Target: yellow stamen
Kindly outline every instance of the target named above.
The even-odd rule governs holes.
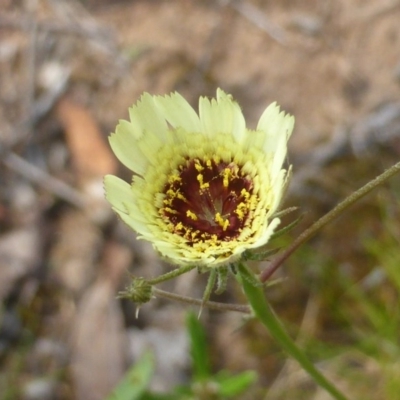
[[[184,195],[179,192],[177,192],[176,195],[177,198],[181,200],[185,201],[187,200]]]
[[[229,220],[223,218],[220,213],[216,213],[214,220],[223,228],[223,232],[224,230],[225,232],[229,225]]]
[[[174,190],[170,189],[168,189],[166,193],[167,195],[171,197],[175,197],[176,192]]]
[[[196,159],[195,162],[194,167],[195,165],[195,169],[199,172],[201,172],[204,168],[200,163],[198,159]]]
[[[229,179],[232,175],[232,171],[228,168],[225,168],[223,172],[223,185],[226,189],[228,187],[229,183]]]
[[[243,221],[245,214],[248,210],[248,206],[246,203],[242,202],[238,204],[234,212],[236,213],[241,221]]]
[[[198,218],[196,214],[189,210],[187,210],[186,215],[187,217],[192,219],[196,221]]]
[[[176,182],[179,182],[183,179],[178,175],[173,174],[168,177],[168,183],[172,184]]]
[[[198,174],[197,177],[197,179],[200,185],[200,189],[202,190],[207,188],[209,187],[209,183],[204,183],[203,180],[204,179],[202,174]]]
[[[244,200],[248,200],[250,196],[250,194],[247,190],[243,188],[241,191],[241,195],[246,199]]]

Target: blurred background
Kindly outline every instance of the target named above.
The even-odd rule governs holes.
[[[264,108],[274,100],[296,117],[295,131],[289,144],[289,161],[295,168],[285,205],[297,206],[304,219],[292,232],[279,239],[274,246],[283,247],[336,203],[394,163],[400,155],[400,4],[399,0],[219,0],[0,0],[0,400],[104,399],[148,347],[157,359],[150,390],[169,392],[177,385],[190,382],[190,350],[184,315],[190,307],[158,298],[143,306],[136,320],[134,304],[116,297],[133,276],[153,277],[169,270],[146,242],[136,241],[135,235],[118,221],[103,198],[102,177],[110,172],[130,180],[129,172],[119,165],[105,140],[143,91],[161,95],[177,90],[196,108],[199,95],[214,96],[217,86],[232,94],[241,106],[249,126],[254,128]],[[356,399],[397,399],[400,392],[399,302],[400,274],[399,177],[394,178],[385,186],[368,196],[291,257],[274,277],[283,279],[266,291],[268,297],[290,331],[325,374]],[[201,322],[205,325],[213,371],[257,371],[259,379],[240,399],[327,399],[294,362],[288,361],[263,328],[253,321],[243,324],[242,315],[203,310]],[[167,290],[200,299],[206,279],[193,271],[162,287]],[[233,278],[226,293],[213,300],[239,303],[245,301]],[[253,265],[262,270],[267,262]]]

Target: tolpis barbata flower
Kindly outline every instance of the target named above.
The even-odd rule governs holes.
[[[288,171],[282,168],[287,153],[287,142],[294,127],[294,117],[281,112],[277,103],[271,104],[263,113],[255,130],[247,129],[240,106],[227,94],[219,88],[215,99],[200,97],[198,114],[179,93],[175,93],[165,96],[152,96],[146,92],[129,111],[130,121],[121,120],[114,133],[109,137],[110,144],[117,158],[134,173],[132,183],[128,183],[115,176],[107,175],[105,179],[106,196],[115,211],[126,224],[138,233],[140,238],[150,241],[163,258],[173,264],[206,267],[216,267],[233,263],[238,260],[244,251],[254,249],[266,244],[280,221],[273,216],[280,204],[288,179]]]

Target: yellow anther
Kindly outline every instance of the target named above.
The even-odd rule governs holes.
[[[200,163],[198,159],[196,159],[195,162],[194,167],[195,165],[195,169],[199,172],[201,172],[204,168]]]
[[[166,193],[167,195],[171,197],[175,197],[176,193],[174,190],[170,189],[168,189]]]
[[[163,204],[167,206],[172,206],[172,199],[167,199],[167,198],[163,200]]]
[[[241,191],[241,195],[246,199],[244,200],[248,200],[250,196],[250,194],[247,190],[243,188]]]
[[[211,168],[211,166],[212,164],[210,159],[207,159],[206,162],[207,167],[210,168]]]
[[[225,232],[229,225],[229,220],[223,218],[220,213],[216,213],[214,220],[223,228],[223,232],[224,230]]]
[[[183,179],[179,176],[174,174],[168,177],[168,183],[172,184],[176,182],[179,182]]]
[[[179,223],[175,225],[175,229],[178,230],[182,230],[183,229],[183,225],[180,221]]]
[[[241,210],[238,206],[236,210],[235,211],[235,212],[238,216],[239,220],[242,221],[244,217],[244,213],[243,210]]]
[[[243,221],[244,218],[246,213],[247,213],[249,209],[248,204],[242,202],[238,204],[234,212],[236,213],[241,221]]]
[[[225,168],[223,172],[223,185],[226,189],[228,187],[229,183],[229,178],[231,177],[232,173],[232,172],[229,168]]]
[[[186,215],[188,218],[192,218],[191,219],[196,221],[198,218],[196,214],[189,210],[187,210]]]
[[[169,213],[172,214],[176,214],[179,213],[175,210],[169,207],[165,207],[164,210]]]
[[[209,183],[204,183],[203,180],[203,176],[202,174],[198,174],[197,177],[197,179],[200,185],[200,189],[205,189],[209,187]]]

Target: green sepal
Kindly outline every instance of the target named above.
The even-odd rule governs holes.
[[[139,305],[146,303],[150,301],[153,295],[152,293],[153,291],[152,285],[144,278],[133,278],[133,279],[129,286],[123,291],[119,291],[117,298],[125,298],[130,300]]]
[[[224,266],[223,267],[219,267],[217,270],[217,287],[215,291],[216,294],[221,294],[226,290],[228,278],[228,267]]]
[[[271,235],[270,240],[274,239],[288,232],[294,228],[300,222],[304,215],[303,214],[301,215],[293,221],[284,227],[278,230]]]
[[[288,214],[297,210],[298,210],[298,207],[294,206],[295,207],[290,207],[280,211],[276,212],[273,216],[273,218],[280,218]]]
[[[243,253],[242,258],[245,261],[264,261],[270,257],[270,256],[275,254],[281,249],[279,248],[275,248],[264,251],[258,252],[247,250]]]
[[[206,287],[203,295],[201,309],[200,307],[199,318],[202,311],[203,305],[208,301],[210,297],[214,286],[216,281],[217,274],[217,270],[215,268],[210,271],[210,272]]]

